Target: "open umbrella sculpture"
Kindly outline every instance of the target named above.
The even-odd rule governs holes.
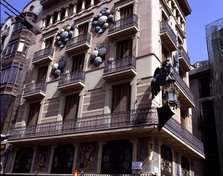
[[[106,7],[102,9],[101,9],[98,15],[94,17],[92,23],[92,27],[93,31],[99,34],[103,33],[109,26],[110,24],[114,22],[114,16],[112,15],[110,10]]]
[[[65,46],[67,43],[71,38],[72,37],[74,28],[69,25],[65,28],[62,28],[61,30],[57,32],[56,39],[56,45],[60,47],[61,48],[65,47]]]

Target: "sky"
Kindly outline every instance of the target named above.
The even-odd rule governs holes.
[[[223,17],[223,0],[188,0],[189,5],[191,6],[192,12],[187,18],[186,16],[186,25],[187,45],[188,53],[190,57],[191,60],[191,64],[201,60],[205,60],[208,59],[207,49],[206,45],[205,26]],[[14,6],[18,11],[22,11],[25,6],[30,0],[7,0],[10,4]],[[4,12],[5,10],[1,5],[1,20],[3,20],[7,18],[7,16]]]

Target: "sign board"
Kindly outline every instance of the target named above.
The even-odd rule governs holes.
[[[141,170],[142,168],[142,162],[132,162],[132,169],[137,170]]]

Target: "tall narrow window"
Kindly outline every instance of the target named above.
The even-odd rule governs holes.
[[[74,56],[73,59],[72,69],[71,72],[78,71],[79,70],[83,70],[84,61],[85,57],[85,54],[79,54],[81,55]]]
[[[113,86],[113,90],[112,105],[112,113],[115,112],[126,111],[130,110],[130,100],[131,88],[129,83],[126,83],[122,84]]]
[[[45,39],[45,48],[48,48],[53,46],[53,44],[54,38],[52,37]]]
[[[80,25],[79,24],[78,29],[79,35],[83,35],[88,33],[88,23],[85,23]]]
[[[162,145],[161,148],[161,175],[170,176],[172,176],[172,153],[170,148],[164,145]]]
[[[27,126],[37,125],[36,124],[37,122],[40,109],[40,104],[39,102],[37,103],[30,104],[29,117],[28,115]]]
[[[182,176],[189,176],[190,175],[189,170],[189,162],[187,158],[183,157],[181,157],[181,162],[182,172]]]
[[[117,42],[116,54],[116,58],[119,59],[127,57],[132,55],[132,39],[130,38],[119,42]]]
[[[120,9],[120,15],[121,19],[124,18],[129,17],[127,16],[132,16],[133,14],[133,4],[132,4],[130,5],[129,5]]]
[[[48,68],[48,66],[43,66],[45,67],[40,67],[38,70],[37,82],[45,82],[46,81],[46,77]]]
[[[79,100],[79,96],[78,94],[74,94],[72,95],[66,96],[65,109],[64,113],[64,117],[63,120],[65,121],[71,119],[75,119],[77,117],[78,107]]]

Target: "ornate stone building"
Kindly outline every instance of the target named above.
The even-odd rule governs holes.
[[[194,175],[193,161],[204,158],[203,144],[192,134],[191,108],[195,105],[193,95],[189,88],[188,72],[190,68],[190,60],[187,54],[185,27],[186,29],[186,21],[185,17],[191,13],[190,7],[186,0],[162,0],[158,1],[144,0],[68,0],[61,1],[50,0],[39,0],[42,7],[37,19],[37,23],[42,29],[41,34],[37,35],[32,47],[34,53],[29,66],[22,95],[17,110],[16,119],[9,131],[9,141],[12,146],[6,168],[6,173],[11,174],[33,175],[37,174],[57,175],[72,174],[76,169],[79,173],[88,174],[130,174],[139,173],[157,175]]]

